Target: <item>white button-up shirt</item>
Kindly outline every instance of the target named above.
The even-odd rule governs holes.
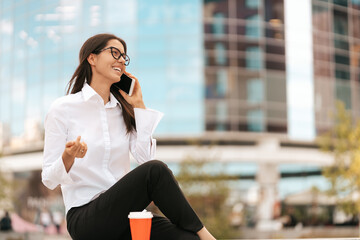
[[[45,134],[44,157],[42,173],[42,181],[48,188],[53,189],[60,184],[63,196],[66,212],[73,207],[84,205],[108,189],[127,173],[131,170],[129,151],[140,164],[155,158],[156,140],[151,137],[163,114],[155,110],[134,108],[137,131],[128,134],[123,118],[121,106],[111,93],[110,100],[105,106],[102,98],[89,85],[85,83],[82,91],[59,98],[51,106],[45,120]],[[84,158],[76,158],[70,170],[66,172],[62,157],[66,142],[76,140],[77,136],[81,136],[81,140],[87,144],[88,149]]]

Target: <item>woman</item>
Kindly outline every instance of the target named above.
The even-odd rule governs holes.
[[[45,139],[42,181],[48,188],[53,189],[60,184],[66,209],[68,230],[73,239],[131,239],[128,215],[130,211],[142,211],[152,200],[168,218],[155,216],[152,221],[151,239],[202,239],[215,239],[203,225],[185,198],[171,172],[164,163],[155,160],[156,141],[151,136],[162,116],[160,112],[145,107],[139,82],[136,77],[125,71],[129,61],[125,42],[116,36],[109,34],[99,34],[89,38],[83,45],[79,53],[80,63],[69,83],[68,94],[56,100],[52,105],[45,119]],[[135,87],[131,96],[111,86],[125,73],[135,80]],[[130,172],[129,151],[141,165]]]

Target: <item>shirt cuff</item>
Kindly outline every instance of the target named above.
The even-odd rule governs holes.
[[[57,176],[60,181],[61,184],[70,184],[74,182],[66,170],[65,166],[63,162],[62,156],[61,156],[54,162],[53,169],[53,174]]]
[[[164,114],[161,112],[152,109],[148,109],[134,108],[135,119],[136,125],[137,134],[137,138],[146,141],[148,141],[148,137],[152,135],[156,128],[158,124],[162,118]]]

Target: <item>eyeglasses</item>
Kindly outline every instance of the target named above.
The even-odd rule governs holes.
[[[120,53],[122,52],[118,49],[114,47],[110,47],[103,49],[96,52],[96,54],[98,54],[102,52],[103,51],[110,49],[111,51],[111,53],[114,59],[119,60],[122,56],[125,61],[125,66],[128,66],[130,62],[130,59],[128,55],[124,53]]]

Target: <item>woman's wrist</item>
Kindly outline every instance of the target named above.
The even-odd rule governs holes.
[[[73,164],[75,160],[75,157],[72,156],[65,151],[64,151],[62,155],[62,159],[66,170],[68,173]]]
[[[139,101],[138,103],[135,103],[133,107],[135,108],[139,108],[146,109],[145,105],[143,101]]]

